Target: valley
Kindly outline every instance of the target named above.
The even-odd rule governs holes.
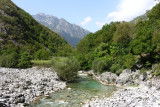
[[[0,107],[79,107],[156,107],[160,107],[160,84],[159,86],[160,78],[160,4],[159,2],[143,15],[137,17],[130,21],[115,21],[105,24],[97,31],[93,33],[83,28],[93,21],[96,21],[90,16],[86,17],[79,25],[71,24],[63,18],[59,19],[57,17],[43,13],[40,13],[35,15],[31,15],[21,8],[16,5],[12,0],[1,0],[0,3]],[[63,10],[63,8],[57,8]],[[97,24],[101,24],[98,21]],[[76,17],[77,19],[81,16]]]

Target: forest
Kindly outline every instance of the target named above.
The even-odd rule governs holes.
[[[49,60],[56,56],[61,57],[74,57],[73,59],[78,61],[81,70],[88,70],[93,69],[97,73],[102,73],[107,71],[115,73],[119,75],[123,69],[133,69],[131,70],[142,69],[140,70],[150,69],[154,64],[158,64],[159,68],[160,54],[160,4],[158,4],[151,10],[147,11],[146,16],[138,18],[138,22],[133,21],[127,22],[112,22],[103,26],[102,29],[94,33],[89,34],[79,42],[76,49],[69,45],[64,39],[54,32],[40,24],[36,21],[30,15],[20,8],[15,5],[9,0],[1,0],[0,7],[0,23],[2,26],[1,28],[2,30],[0,34],[0,67],[23,68],[27,68],[32,66],[31,60]],[[155,75],[160,75],[160,72],[156,72]]]
[[[103,28],[95,33],[91,33],[85,37],[85,38],[80,41],[77,47],[77,56],[76,56],[80,63],[81,67],[81,69],[94,69],[95,72],[97,72],[101,73],[106,71],[111,72],[118,74],[120,74],[123,69],[134,69],[132,70],[141,69],[150,69],[153,65],[154,64],[159,64],[160,60],[160,4],[158,4],[151,10],[147,11],[147,17],[144,21],[144,19],[140,18],[136,24],[134,21],[128,22],[112,22],[109,24],[104,25]],[[160,72],[157,72],[156,75],[160,75]]]
[[[11,0],[1,0],[0,3],[0,31],[0,66],[5,67],[25,68],[33,66],[32,65],[30,61],[31,59],[35,59],[37,60],[48,59],[52,56],[67,56],[71,54],[74,50],[71,45],[70,45],[60,36],[46,27],[40,24],[30,15],[20,8],[15,5]]]

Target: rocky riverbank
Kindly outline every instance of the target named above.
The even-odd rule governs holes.
[[[146,87],[126,87],[128,88],[118,90],[115,94],[108,98],[93,98],[84,105],[83,107],[160,107],[160,91],[153,89],[149,89]]]
[[[66,87],[66,83],[59,80],[57,75],[56,72],[51,72],[53,71],[49,68],[39,68],[33,67],[35,68],[23,69],[14,69],[4,68],[0,68],[0,107],[6,106],[15,107],[23,107],[24,105],[28,105],[29,103],[33,101],[38,97],[44,95],[49,95],[49,94],[54,92],[65,88]]]
[[[160,78],[156,77],[153,77],[152,73],[154,72],[152,70],[148,71],[145,73],[140,73],[140,71],[139,70],[135,71],[127,70],[128,69],[124,70],[123,70],[121,74],[118,77],[116,74],[108,72],[106,72],[100,75],[97,75],[90,71],[89,74],[92,74],[95,79],[106,85],[109,84],[113,84],[117,86],[123,88],[121,89],[120,89],[111,96],[112,97],[106,98],[93,98],[87,101],[85,105],[82,107],[160,107],[160,87],[159,82],[160,84]]]

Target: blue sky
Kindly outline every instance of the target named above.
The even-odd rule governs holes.
[[[43,12],[43,13],[55,16],[59,18],[63,18],[70,22],[71,23],[76,24],[92,32],[94,32],[100,29],[105,23],[109,23],[112,21],[120,21],[124,20],[127,21],[131,20],[135,17],[145,13],[147,11],[146,10],[150,9],[155,5],[155,1],[153,0],[12,0],[14,3],[32,15],[34,15],[38,13]]]

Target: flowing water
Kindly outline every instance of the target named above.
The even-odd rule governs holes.
[[[31,107],[81,107],[84,103],[85,101],[90,99],[94,97],[100,97],[104,96],[108,97],[109,96],[115,91],[116,91],[116,87],[114,86],[105,86],[101,84],[97,81],[92,79],[93,78],[86,77],[82,77],[78,79],[77,80],[77,81],[73,83],[67,83],[67,88],[63,90],[53,93],[50,96],[50,98],[43,98],[38,102],[36,104],[32,104]],[[70,89],[72,90],[68,89],[68,88],[72,88]]]

